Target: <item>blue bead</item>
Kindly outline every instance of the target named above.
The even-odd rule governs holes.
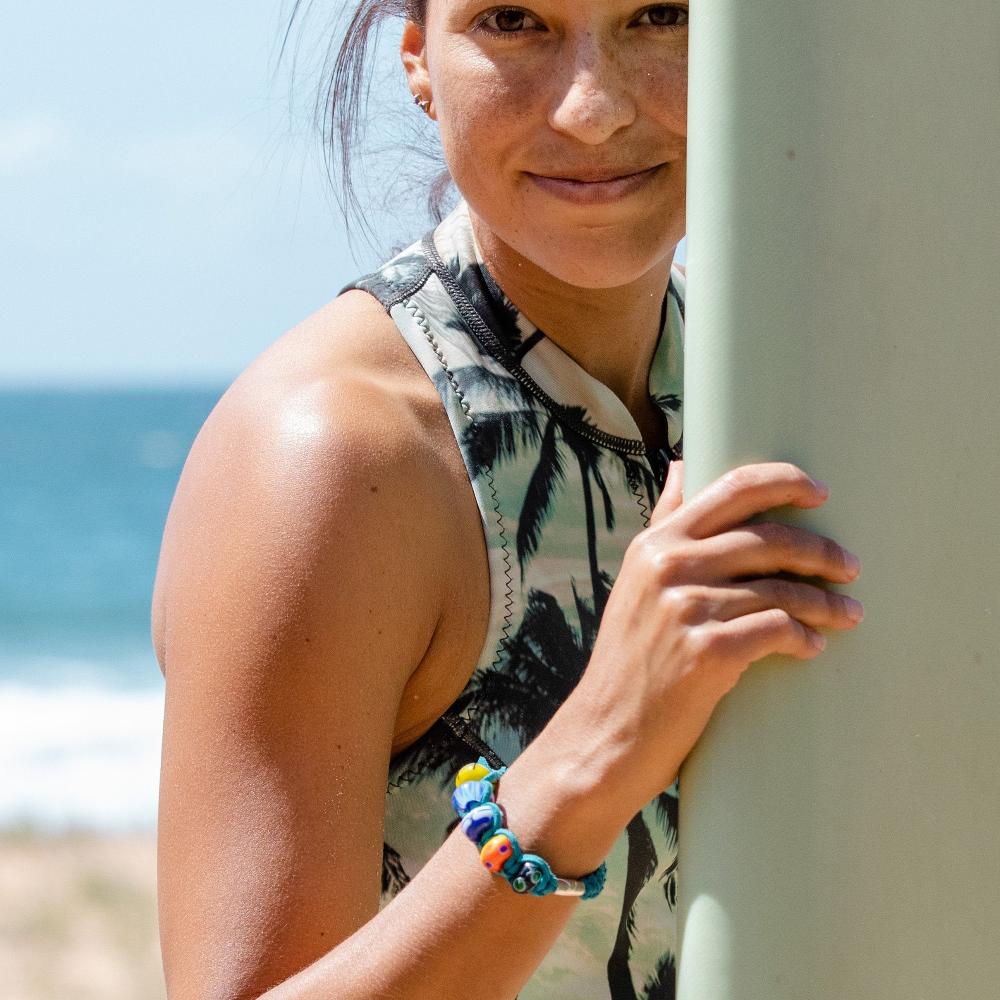
[[[492,834],[502,823],[502,818],[499,806],[492,802],[474,807],[467,812],[461,823],[461,831],[478,846],[484,835],[488,833]]]
[[[456,788],[452,795],[452,804],[457,814],[463,817],[475,807],[492,801],[494,793],[493,787],[488,781],[468,781]]]
[[[546,871],[537,863],[528,859],[523,859],[511,881],[512,886],[518,893],[526,893],[531,891],[546,879]]]

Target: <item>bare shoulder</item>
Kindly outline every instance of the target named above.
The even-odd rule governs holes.
[[[154,594],[154,633],[162,667],[168,668],[171,635],[178,624],[167,612],[178,592],[227,570],[236,573],[249,569],[251,542],[280,614],[308,572],[314,594],[322,568],[350,576],[356,588],[392,566],[403,602],[407,592],[421,595],[407,622],[411,636],[418,616],[424,642],[440,614],[443,600],[435,558],[446,537],[443,522],[452,482],[442,464],[440,404],[429,381],[414,377],[414,360],[391,320],[372,297],[358,291],[338,298],[277,340],[240,375],[221,398],[199,432],[184,467],[167,520]],[[347,565],[352,552],[365,564]],[[229,546],[237,537],[244,543],[238,551]]]
[[[377,302],[361,292],[344,295],[280,338],[235,381],[206,420],[187,458],[167,520],[155,585],[153,630],[166,685],[158,831],[161,942],[171,996],[256,995],[315,959],[374,915],[379,905],[385,778],[399,734],[438,716],[464,684],[467,655],[482,640],[454,602],[474,574],[482,535],[475,502],[437,392]],[[416,703],[408,718],[400,706]]]

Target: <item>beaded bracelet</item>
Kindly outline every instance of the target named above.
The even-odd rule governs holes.
[[[538,855],[522,852],[515,836],[506,826],[502,809],[496,801],[496,785],[507,768],[492,769],[484,757],[480,757],[477,763],[465,765],[456,776],[452,804],[460,818],[462,831],[480,849],[480,860],[488,871],[505,879],[517,893],[544,896],[550,894],[581,897],[585,900],[597,897],[604,887],[606,875],[606,863],[579,879],[564,878],[554,875],[548,863]]]

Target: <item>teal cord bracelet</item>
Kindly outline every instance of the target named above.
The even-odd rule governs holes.
[[[478,763],[466,765],[458,773],[452,804],[460,818],[462,832],[479,848],[481,861],[487,870],[504,878],[517,893],[542,897],[550,894],[580,897],[585,900],[596,897],[603,889],[606,878],[606,863],[579,879],[570,879],[556,876],[547,862],[538,855],[523,853],[515,835],[504,826],[505,821],[501,807],[496,802],[496,785],[506,769],[493,770],[486,760],[480,756]]]

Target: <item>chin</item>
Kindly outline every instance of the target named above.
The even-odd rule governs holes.
[[[618,288],[636,281],[666,261],[667,267],[685,231],[684,191],[672,191],[664,197],[644,199],[645,205],[590,209],[574,206],[567,208],[519,191],[471,184],[463,189],[462,178],[455,178],[459,189],[482,223],[514,252],[562,283],[591,290]]]
[[[604,229],[588,227],[564,232],[544,241],[525,241],[523,248],[513,245],[519,252],[545,271],[566,284],[585,289],[617,288],[636,282],[654,268],[669,264],[684,232],[677,236],[661,227],[652,232],[648,226],[624,232],[618,227]]]

